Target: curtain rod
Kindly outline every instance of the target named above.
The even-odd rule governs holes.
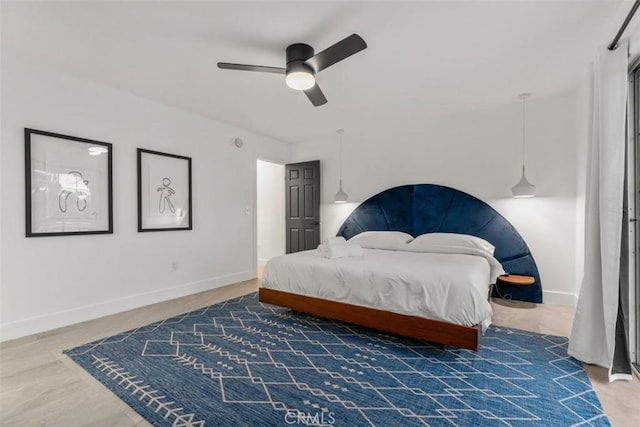
[[[636,0],[633,5],[626,18],[619,30],[614,39],[608,47],[611,51],[616,49],[618,45],[617,44],[622,35],[633,17],[636,11],[640,5],[640,0]]]

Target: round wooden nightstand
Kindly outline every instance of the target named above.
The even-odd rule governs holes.
[[[512,274],[507,274],[498,276],[496,284],[515,285],[531,285],[535,283],[535,278],[531,276],[518,275]]]
[[[503,295],[500,291],[500,285],[519,286],[526,286],[531,285],[535,283],[535,278],[531,276],[511,274],[506,274],[497,277],[495,288],[497,293],[500,298],[507,300],[511,300],[511,295],[507,294]]]

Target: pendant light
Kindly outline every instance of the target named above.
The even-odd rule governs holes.
[[[344,132],[344,129],[339,129],[336,131],[339,135],[339,161],[340,159],[339,166],[339,174],[340,178],[339,183],[339,189],[334,196],[334,203],[347,203],[348,199],[348,194],[343,190],[342,185],[342,140]]]
[[[517,96],[522,100],[522,175],[520,181],[516,185],[512,187],[512,193],[514,198],[521,198],[534,197],[535,193],[535,185],[532,184],[527,180],[525,172],[525,125],[526,121],[525,106],[525,100],[532,95],[529,93],[524,93]]]

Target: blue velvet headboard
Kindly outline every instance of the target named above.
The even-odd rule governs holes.
[[[538,303],[542,303],[542,287],[536,263],[526,243],[514,227],[500,214],[484,202],[466,193],[444,186],[428,184],[400,186],[386,190],[370,198],[357,207],[345,221],[337,233],[347,239],[363,231],[376,231],[389,230],[402,231],[415,236],[430,232],[445,232],[475,235],[492,243],[496,248],[494,256],[501,262],[506,272],[532,276],[536,279],[532,286],[501,286],[501,293],[511,295],[513,299]]]

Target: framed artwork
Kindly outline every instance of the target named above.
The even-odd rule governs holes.
[[[186,230],[192,230],[192,197],[191,158],[138,148],[137,153],[138,189],[138,232],[153,231]]]
[[[112,144],[88,139],[25,128],[25,188],[26,210],[26,237],[96,234],[113,234],[112,183]]]

